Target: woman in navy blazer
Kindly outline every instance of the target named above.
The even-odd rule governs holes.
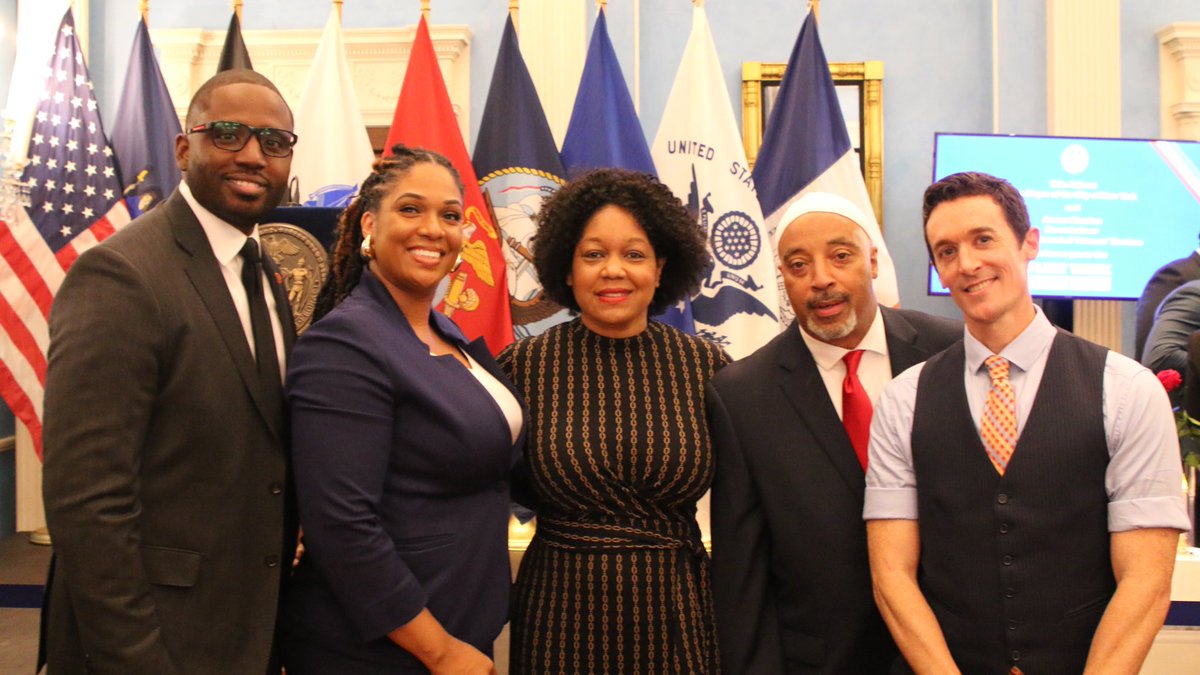
[[[449,161],[435,153],[396,146],[391,157],[380,159],[341,219],[332,275],[317,312],[329,311],[299,339],[292,354],[286,390],[291,409],[295,479],[306,548],[287,593],[282,648],[288,675],[433,672],[492,673],[491,647],[507,618],[510,578],[507,539],[511,473],[519,461],[525,412],[481,339],[469,344],[454,323],[431,307],[437,285],[453,267],[462,247],[463,185]]]

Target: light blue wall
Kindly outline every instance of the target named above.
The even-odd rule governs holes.
[[[935,131],[992,132],[992,2],[953,0],[841,0],[822,4],[820,31],[830,61],[884,61],[885,235],[898,268],[902,302],[907,306],[952,316],[957,312],[948,300],[925,295],[926,261],[920,222],[920,196],[932,175],[932,139]],[[1005,0],[999,3],[999,131],[1007,133],[1046,133],[1046,0]],[[740,108],[740,71],[742,61],[786,61],[803,20],[805,3],[794,0],[708,0],[706,7],[732,100]],[[1172,21],[1200,21],[1200,4],[1194,0],[1122,2],[1123,129],[1126,136],[1158,136],[1158,49],[1154,30]],[[690,27],[691,5],[683,0],[643,0],[640,4],[641,119],[648,141],[653,139]],[[107,120],[113,115],[137,18],[135,2],[93,2],[91,63],[98,97]],[[472,31],[471,134],[478,130],[507,4],[496,0],[434,0],[434,22],[468,24]],[[321,27],[328,13],[327,2],[259,0],[245,4],[244,25],[247,29]],[[230,14],[228,0],[199,0],[191,2],[152,2],[151,26],[225,28]],[[412,25],[420,7],[416,1],[356,0],[345,4],[346,27]],[[634,58],[633,3],[628,0],[611,0],[608,18],[615,49],[632,88]],[[587,0],[588,37],[594,17],[591,0]]]

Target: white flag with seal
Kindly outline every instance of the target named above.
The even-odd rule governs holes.
[[[659,177],[695,214],[705,234],[712,262],[703,276],[699,293],[691,301],[697,335],[714,340],[736,359],[750,354],[778,334],[780,328],[773,246],[762,225],[764,221],[703,6],[693,8],[693,27],[651,151]]]
[[[317,50],[295,113],[295,133],[299,136],[292,163],[292,175],[298,182],[300,201],[303,206],[345,207],[357,192],[360,183],[369,173],[375,158],[360,110],[343,44],[340,22],[336,10],[332,10]]]

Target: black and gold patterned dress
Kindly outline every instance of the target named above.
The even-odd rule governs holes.
[[[510,671],[514,673],[718,673],[719,669],[708,560],[695,519],[696,503],[710,485],[714,467],[703,402],[705,383],[729,359],[717,346],[653,321],[640,335],[623,339],[606,338],[591,331],[577,319],[510,346],[498,359],[532,410],[526,454],[539,503],[536,534],[522,562],[512,600]]]

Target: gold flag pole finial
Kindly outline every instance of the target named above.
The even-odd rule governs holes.
[[[597,5],[599,9],[604,10],[606,9],[607,1],[608,0],[597,0]]]
[[[430,7],[431,1],[429,0],[421,0],[421,14],[424,19],[428,22],[431,9]]]
[[[242,12],[243,0],[233,0],[232,4],[234,13],[235,13],[238,19],[239,25],[242,21]]]
[[[519,32],[519,0],[509,0],[508,10],[515,29]]]
[[[692,3],[694,7],[703,7],[704,3],[704,0],[692,0]]]
[[[343,8],[344,0],[332,0],[333,5],[336,10],[339,22],[339,24],[342,20],[343,14]]]
[[[143,21],[148,24],[149,0],[139,0],[139,11]]]
[[[815,20],[819,22],[819,10],[820,0],[809,0],[808,5],[813,14]]]

